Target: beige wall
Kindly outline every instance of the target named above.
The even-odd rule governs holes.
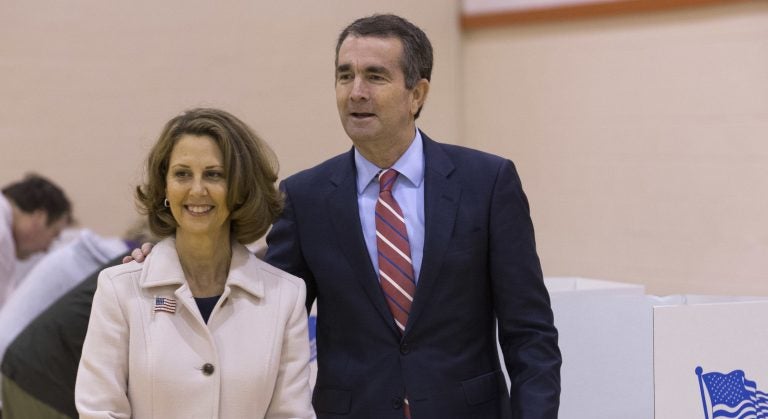
[[[335,105],[333,81],[333,57],[336,38],[341,29],[356,18],[378,12],[400,13],[428,31],[437,51],[433,90],[422,120],[433,135],[455,143],[460,122],[458,100],[459,40],[458,5],[443,0],[407,1],[296,0],[279,2],[240,0],[222,2],[179,0],[148,1],[50,0],[35,1],[11,0],[0,4],[0,184],[7,184],[31,169],[57,180],[72,197],[80,223],[102,234],[121,234],[136,216],[131,192],[141,177],[143,160],[165,121],[188,107],[213,106],[227,109],[251,124],[274,148],[281,162],[281,176],[286,176],[348,149],[351,145],[339,123]]]
[[[763,1],[674,12],[471,31],[463,37],[464,128],[468,144],[510,157],[518,164],[531,204],[544,271],[548,275],[575,275],[643,283],[654,293],[768,294],[768,86],[768,3]]]
[[[120,234],[135,217],[131,191],[140,178],[143,158],[166,119],[191,106],[215,106],[228,109],[250,123],[277,150],[284,177],[350,147],[336,116],[332,79],[332,53],[338,31],[357,16],[389,11],[404,15],[425,29],[435,44],[436,64],[431,93],[420,124],[431,136],[505,155],[517,163],[530,199],[545,274],[588,276],[646,284],[653,293],[694,292],[768,295],[768,236],[765,219],[768,212],[768,140],[768,3],[761,1],[685,11],[459,32],[457,0],[390,1],[348,0],[265,2],[235,0],[224,3],[182,0],[117,2],[87,0],[26,2],[13,0],[0,3],[0,183],[5,184],[33,169],[59,181],[73,198],[81,224],[103,234]]]

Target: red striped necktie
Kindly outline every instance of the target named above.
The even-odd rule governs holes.
[[[393,169],[386,169],[379,174],[380,192],[375,208],[375,217],[380,285],[397,327],[402,335],[406,327],[415,291],[415,281],[409,242],[403,213],[392,194],[392,188],[399,173]],[[405,397],[403,407],[406,419],[411,418],[408,400]]]
[[[381,172],[379,176],[380,192],[375,208],[377,245],[380,283],[388,304],[399,330],[403,333],[406,326],[415,290],[415,282],[410,250],[405,222],[402,211],[392,195],[392,187],[399,173],[391,168]]]

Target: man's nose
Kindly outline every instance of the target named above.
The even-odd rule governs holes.
[[[356,77],[352,84],[351,99],[354,101],[363,101],[369,99],[369,91],[368,86],[364,79],[360,77]]]

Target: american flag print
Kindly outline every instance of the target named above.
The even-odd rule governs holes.
[[[744,370],[735,370],[727,374],[716,372],[703,373],[702,367],[697,367],[696,372],[700,379],[703,406],[707,419],[718,419],[722,418],[733,419],[759,419],[768,418],[768,393],[758,390],[756,382],[746,379]]]
[[[176,309],[176,299],[171,297],[155,297],[154,312],[162,312],[175,313]]]

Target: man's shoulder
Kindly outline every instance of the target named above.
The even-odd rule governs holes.
[[[447,157],[451,163],[457,167],[469,167],[473,170],[493,170],[497,168],[502,164],[509,161],[507,158],[484,151],[458,145],[440,142],[425,136],[424,141],[425,155],[427,160],[444,157]]]
[[[335,178],[348,172],[354,169],[353,157],[351,152],[347,151],[322,162],[313,167],[300,171],[288,177],[284,180],[287,184],[296,185],[301,185],[310,184]]]

